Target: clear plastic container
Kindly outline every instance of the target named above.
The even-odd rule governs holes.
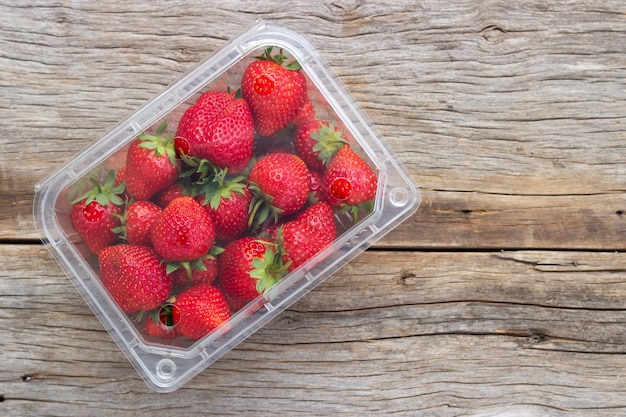
[[[157,392],[170,392],[177,389],[268,322],[416,211],[420,201],[419,191],[399,161],[323,58],[304,37],[288,29],[265,22],[259,21],[165,90],[71,160],[63,167],[37,185],[34,206],[35,221],[49,250],[90,307],[149,386]],[[306,79],[307,94],[313,105],[316,119],[328,121],[343,129],[353,150],[363,159],[376,175],[377,185],[375,196],[363,210],[353,213],[334,206],[335,240],[301,266],[285,275],[272,287],[252,300],[235,306],[230,305],[231,315],[227,322],[198,340],[192,340],[184,337],[162,338],[147,335],[136,314],[124,313],[100,280],[99,257],[88,249],[70,221],[73,200],[91,186],[91,177],[103,183],[109,171],[116,172],[125,165],[129,146],[142,132],[154,132],[163,120],[168,120],[168,131],[173,134],[181,115],[205,92],[239,88],[245,68],[269,47],[298,62]],[[272,142],[256,135],[255,142],[264,141],[265,146],[255,146],[255,159],[272,152],[266,143],[276,144],[281,152],[294,153],[289,147],[295,128],[290,125],[273,136]],[[294,215],[279,220],[283,223],[292,219]],[[247,231],[245,235],[256,235],[256,231]],[[213,286],[220,288],[219,277]],[[308,201],[300,211],[313,204]],[[224,246],[225,242],[216,241],[216,245]]]

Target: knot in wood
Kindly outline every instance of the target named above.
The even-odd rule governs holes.
[[[496,25],[490,25],[481,30],[480,35],[487,41],[491,43],[497,44],[501,43],[505,40],[506,36],[506,32],[502,29]]]

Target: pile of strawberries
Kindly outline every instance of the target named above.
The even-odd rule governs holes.
[[[354,141],[331,121],[316,118],[316,105],[309,97],[306,78],[297,61],[288,59],[281,51],[276,54],[269,47],[245,68],[238,91],[206,91],[176,120],[163,121],[153,133],[144,132],[129,145],[124,167],[110,173],[101,183],[93,179],[94,188],[72,202],[71,219],[72,225],[91,252],[98,257],[101,282],[120,309],[138,319],[146,337],[200,339],[229,320],[232,314],[268,290],[285,276],[328,247],[336,239],[335,213],[345,211],[352,212],[355,222],[359,214],[371,211],[377,187],[377,176],[370,166],[353,151]],[[175,126],[175,134],[166,134],[168,123]]]

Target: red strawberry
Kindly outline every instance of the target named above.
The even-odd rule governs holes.
[[[125,181],[125,174],[126,168],[127,167],[123,166],[117,172],[115,176],[115,184],[116,186],[121,184],[121,183]]]
[[[180,313],[178,308],[170,304],[166,304],[157,310],[153,310],[153,314],[146,318],[144,325],[144,329],[147,334],[162,339],[173,339],[180,336],[179,332],[175,326],[178,322],[180,318]]]
[[[310,187],[310,175],[305,163],[296,155],[285,153],[274,153],[266,156],[257,161],[251,169],[249,176],[252,190],[255,196],[251,205],[251,224],[260,225],[272,214],[275,220],[280,216],[293,214],[303,207],[307,200]]]
[[[190,107],[186,110],[180,120],[176,134],[177,148],[185,150],[184,141],[187,141],[188,155],[202,159],[206,159],[219,168],[226,169],[233,174],[237,173],[247,166],[252,156],[254,140],[254,127],[249,106],[245,100],[238,98],[227,92],[206,92]]]
[[[114,229],[114,232],[119,233],[121,238],[125,240],[132,245],[151,246],[151,230],[156,220],[161,213],[162,209],[154,203],[147,201],[135,201],[130,204],[125,211],[123,216],[121,216],[122,224],[120,227]]]
[[[240,310],[244,307],[249,303],[249,302],[250,301],[243,297],[239,297],[231,295],[224,291],[223,293],[228,303],[230,310],[234,313]]]
[[[273,249],[273,243],[263,238],[251,237],[244,237],[227,244],[219,258],[220,274],[220,283],[225,292],[232,296],[241,298],[250,301],[271,288],[274,284],[280,280],[285,273],[285,269],[280,263]]]
[[[179,175],[179,161],[176,157],[172,138],[162,136],[168,122],[163,122],[156,131],[155,135],[150,135],[146,133],[139,135],[137,139],[131,143],[127,153],[125,176],[127,193],[136,200],[148,200],[159,191],[164,189],[175,183]]]
[[[184,187],[180,183],[176,183],[171,186],[157,193],[152,199],[161,209],[165,208],[172,201],[176,198],[186,195]]]
[[[327,202],[321,201],[314,204],[303,211],[296,217],[296,221],[302,221],[309,226],[322,232],[323,239],[325,244],[330,244],[335,240],[337,233],[334,218],[334,213],[332,207]]]
[[[320,228],[313,227],[307,221],[295,220],[287,223],[280,228],[277,241],[282,250],[282,262],[288,267],[288,271],[293,271],[320,252],[332,242],[327,234],[333,231],[325,231]]]
[[[121,186],[123,182],[124,183],[123,187],[125,188],[126,187],[125,178],[125,174],[126,168],[127,167],[123,166],[117,172],[115,176],[115,186]],[[125,190],[120,196],[121,200],[127,201],[131,200],[131,198],[128,193]]]
[[[182,263],[178,265],[172,264],[168,264],[168,271],[173,279],[175,287],[188,287],[202,283],[211,284],[214,282],[218,274],[218,262],[216,256],[209,254],[197,260],[189,263]],[[176,268],[175,270],[171,271],[172,268]],[[216,249],[215,245],[212,249]]]
[[[299,126],[305,122],[311,120],[315,118],[315,109],[313,104],[311,100],[307,97],[302,107],[298,113],[291,122],[296,126]]]
[[[268,49],[245,69],[241,83],[241,89],[243,97],[248,103],[251,109],[255,127],[258,133],[263,136],[269,136],[288,125],[301,109],[307,98],[306,79],[298,62],[294,60],[290,64],[283,66],[287,58],[281,51],[272,57],[272,47]]]
[[[313,204],[319,201],[324,200],[325,196],[323,189],[323,175],[318,171],[310,170],[310,181],[309,196],[308,201]]]
[[[213,245],[215,234],[213,222],[210,216],[202,206],[191,197],[184,196],[175,199],[166,207],[156,221],[152,229],[151,236],[152,243],[156,253],[166,260],[173,262],[193,261],[205,255]]]
[[[133,245],[120,244],[103,248],[99,255],[100,276],[102,283],[114,300],[125,313],[133,313],[144,310],[151,310],[161,305],[168,298],[172,285],[172,278],[166,274],[165,266],[151,248]]]
[[[175,328],[179,334],[193,340],[198,340],[219,327],[229,320],[231,315],[227,301],[222,292],[217,288],[208,284],[199,284],[183,291],[170,300],[179,311],[180,318]]]
[[[226,171],[222,171],[216,179],[219,188],[207,201],[200,195],[200,201],[205,204],[205,208],[213,219],[216,231],[216,239],[222,242],[227,243],[241,237],[248,229],[248,221],[250,204],[253,196],[243,176],[240,176],[227,181],[225,178]]]
[[[343,131],[333,124],[325,121],[315,119],[302,123],[296,132],[294,140],[295,151],[305,162],[310,169],[315,170],[323,171],[336,153],[343,145],[347,143],[347,138]]]
[[[70,216],[71,223],[73,227],[88,247],[94,254],[98,254],[100,250],[116,241],[118,235],[112,230],[121,224],[119,217],[122,211],[121,207],[124,203],[120,196],[124,191],[124,183],[114,187],[115,175],[112,170],[102,186],[93,179],[95,188],[89,191],[72,202],[73,204]]]
[[[344,145],[335,155],[324,174],[323,182],[323,186],[328,196],[329,203],[334,206],[344,205],[353,207],[355,209],[362,204],[371,202],[374,198],[376,194],[378,182],[376,174],[365,161],[356,154],[349,145]]]

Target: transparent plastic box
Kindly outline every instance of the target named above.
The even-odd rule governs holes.
[[[415,212],[420,202],[419,190],[392,151],[319,53],[303,36],[288,29],[263,21],[259,21],[165,90],[72,159],[64,166],[37,185],[34,206],[35,221],[50,252],[90,307],[148,385],[157,392],[170,392],[177,389],[275,317]],[[124,166],[129,146],[142,132],[154,132],[163,120],[168,120],[168,132],[174,134],[181,115],[206,91],[238,90],[245,68],[269,47],[298,62],[306,79],[307,94],[314,107],[316,119],[328,121],[345,132],[351,147],[375,172],[377,180],[376,194],[366,209],[351,213],[334,205],[335,240],[299,267],[283,276],[275,285],[252,300],[231,309],[231,315],[227,322],[198,340],[189,340],[183,337],[161,339],[146,334],[136,314],[125,313],[114,300],[101,281],[97,255],[90,252],[72,225],[70,217],[73,201],[91,185],[92,177],[103,183],[109,171],[117,172]],[[288,143],[295,133],[290,125],[268,139],[255,135],[255,159],[270,152],[268,143],[281,147],[281,152],[293,152]],[[258,151],[257,141],[264,141],[265,145]],[[256,236],[257,231],[248,230],[245,235]],[[307,201],[300,211],[314,203]],[[282,224],[294,216],[281,219]],[[219,275],[214,286],[219,287]],[[224,245],[216,240],[215,245]]]

